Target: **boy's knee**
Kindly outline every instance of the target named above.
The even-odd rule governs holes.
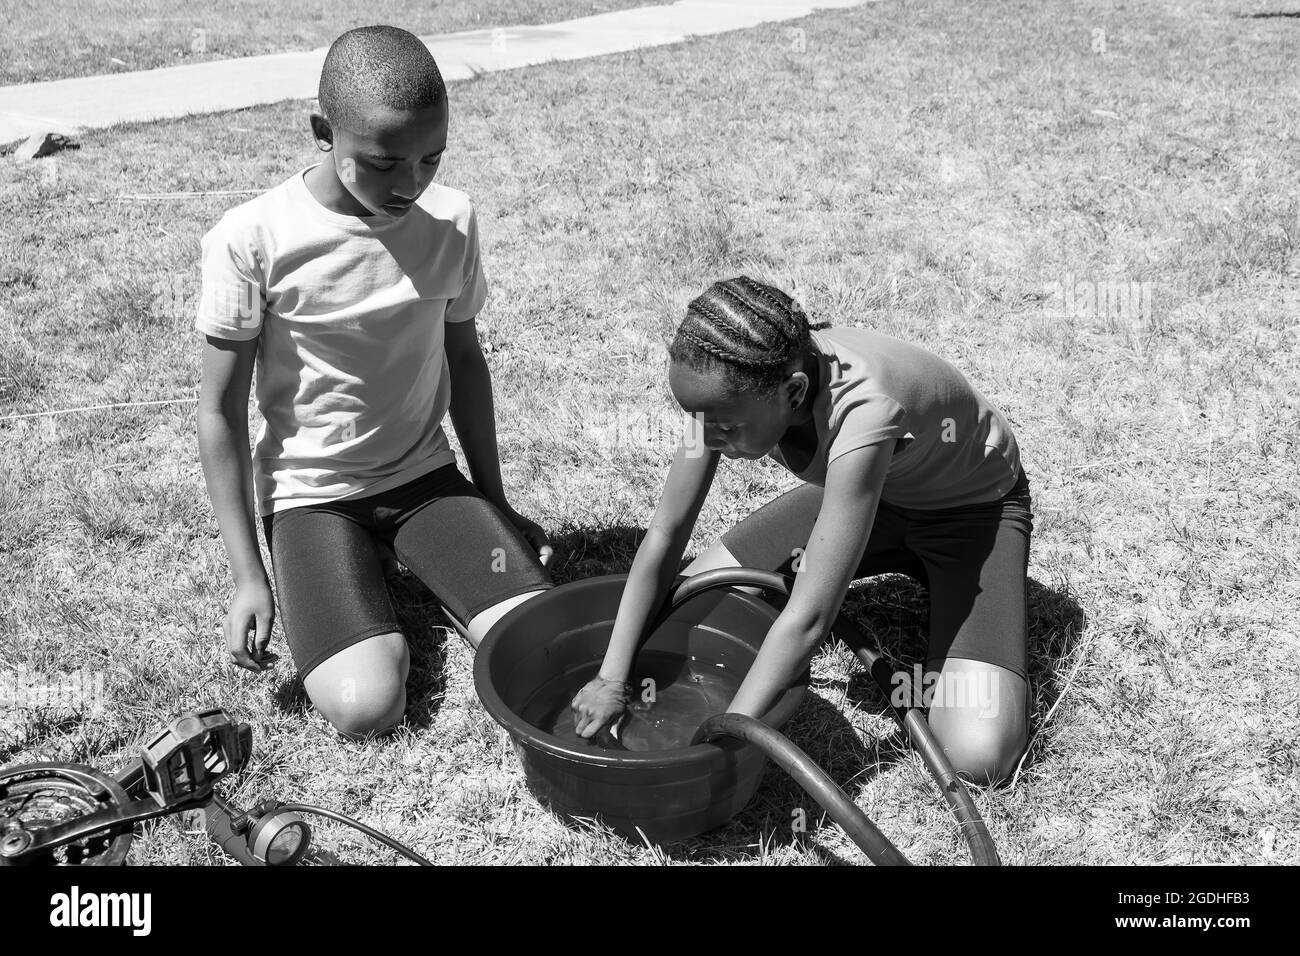
[[[405,711],[405,687],[398,687],[372,693],[353,699],[322,701],[313,701],[318,711],[341,733],[349,737],[358,738],[389,733],[399,724]]]
[[[473,647],[477,648],[487,634],[497,622],[513,609],[545,593],[545,589],[539,589],[520,594],[504,600],[478,613],[464,626],[463,635],[469,640]]]
[[[304,683],[309,697],[316,708],[336,729],[347,736],[357,738],[390,732],[402,720],[406,704],[405,684],[409,663],[405,641],[399,633],[370,639],[326,660],[308,675]]]

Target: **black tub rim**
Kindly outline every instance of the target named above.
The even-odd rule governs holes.
[[[494,624],[480,644],[475,655],[473,674],[475,689],[488,715],[510,733],[513,741],[556,758],[590,767],[629,769],[649,771],[705,762],[721,752],[738,750],[746,745],[731,738],[663,751],[636,752],[578,748],[526,722],[507,705],[491,681],[491,659],[502,636],[517,621],[543,609],[546,601],[556,599],[551,595],[608,587],[613,581],[627,581],[628,573],[615,573],[588,577],[558,585],[515,607]],[[811,673],[806,668],[796,682],[790,685],[763,716],[763,722],[774,728],[782,727],[793,715],[806,693]],[[735,591],[725,593],[725,598],[752,604],[775,620],[778,613],[772,605],[757,597]]]

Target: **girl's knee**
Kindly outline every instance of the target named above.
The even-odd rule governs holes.
[[[697,556],[681,573],[687,577],[713,569],[739,567],[740,563],[720,539]]]
[[[969,781],[982,786],[998,784],[1010,778],[1027,744],[1027,682],[1017,674],[1001,667],[967,659],[949,658],[945,663],[929,703],[928,722],[955,771]]]
[[[934,729],[936,738],[957,773],[969,781],[981,786],[996,785],[1010,778],[1028,742],[1023,728],[1014,728],[976,716],[970,719],[943,723]]]
[[[715,569],[741,567],[740,562],[731,552],[723,542],[719,539],[697,557],[681,572],[683,576],[689,577]],[[742,586],[735,586],[735,590],[755,596],[761,596],[765,593],[761,588]]]

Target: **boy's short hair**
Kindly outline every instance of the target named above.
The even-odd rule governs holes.
[[[329,121],[351,130],[358,130],[366,113],[377,105],[396,110],[419,110],[437,106],[446,100],[446,87],[433,56],[423,42],[409,32],[392,26],[376,25],[353,29],[339,36],[330,47],[324,61],[318,92],[319,107]]]

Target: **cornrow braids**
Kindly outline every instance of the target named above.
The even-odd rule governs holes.
[[[669,352],[671,360],[699,370],[720,367],[730,387],[738,391],[771,391],[781,382],[786,367],[809,347],[811,329],[827,327],[827,323],[812,325],[801,308],[784,292],[745,275],[715,283],[689,304],[686,317],[679,326]]]
[[[750,368],[763,368],[778,364],[785,364],[780,359],[769,357],[737,357],[725,347],[701,337],[694,331],[687,329],[682,329],[679,333],[703,351],[713,356],[720,361],[732,365]]]
[[[699,302],[696,309],[699,316],[711,324],[714,334],[708,339],[721,349],[721,356],[736,355],[736,364],[754,364],[751,358],[746,358],[745,354],[750,332],[743,324],[737,324],[729,317],[706,302]],[[710,354],[714,354],[712,350],[706,349]]]
[[[415,111],[440,106],[446,99],[446,87],[439,69],[427,46],[410,32],[393,26],[375,25],[349,30],[338,37],[329,48],[323,63],[317,97],[322,111],[331,122],[353,131],[361,130],[369,113],[377,105],[397,111]]]
[[[780,321],[774,318],[774,313],[779,314],[783,307],[774,297],[758,294],[767,308],[755,308],[754,300],[752,296],[756,290],[745,290],[752,293],[748,296],[742,296],[735,288],[724,285],[720,291],[730,296],[744,308],[748,309],[756,320],[764,322],[777,336],[787,334],[790,329],[790,321]]]
[[[812,323],[798,304],[792,297],[773,287],[753,280],[746,277],[740,277],[751,291],[765,299],[777,310],[787,310],[793,319],[806,325],[810,330],[817,330],[831,327],[829,322]]]

